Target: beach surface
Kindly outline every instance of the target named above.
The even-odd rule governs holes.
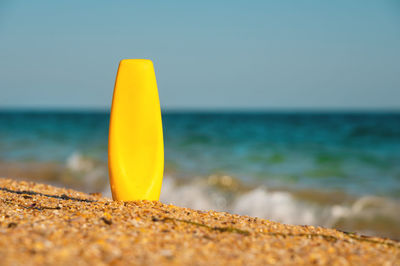
[[[143,201],[129,202],[116,202],[97,194],[86,194],[81,192],[30,182],[19,182],[8,179],[0,179],[0,254],[2,265],[27,265],[46,264],[69,265],[100,265],[109,264],[116,265],[135,264],[139,265],[168,264],[212,265],[261,264],[302,265],[319,264],[342,265],[354,264],[365,265],[400,265],[400,243],[389,239],[362,236],[319,227],[287,225],[262,219],[212,211],[200,211],[154,202]]]

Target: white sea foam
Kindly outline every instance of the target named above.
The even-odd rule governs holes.
[[[78,152],[76,152],[69,156],[66,162],[66,167],[68,171],[72,176],[72,178],[76,179],[75,182],[80,182],[80,186],[87,192],[94,192],[98,190],[103,190],[103,188],[109,187],[108,182],[108,173],[107,166],[103,163],[97,162],[89,157],[84,156]]]
[[[305,225],[311,225],[327,227],[334,227],[349,231],[354,231],[366,234],[377,234],[383,236],[400,237],[400,232],[395,231],[396,228],[387,228],[387,230],[382,229],[382,219],[389,224],[395,225],[400,223],[400,204],[396,201],[380,197],[372,196],[361,197],[349,203],[345,201],[341,204],[332,205],[309,201],[305,201],[296,197],[287,191],[272,191],[263,186],[252,189],[244,193],[239,193],[229,194],[209,186],[206,182],[193,181],[180,184],[171,177],[165,177],[162,189],[161,198],[162,202],[195,209],[206,210],[214,210],[225,211],[237,214],[262,218],[288,224]],[[359,224],[360,220],[362,225]]]
[[[212,192],[209,187],[208,187],[202,183],[190,183],[182,185],[178,185],[176,181],[172,177],[165,177],[163,182],[160,200],[165,203],[172,204],[179,206],[202,210],[224,210],[226,202],[222,195]]]
[[[89,159],[90,158],[85,158],[82,154],[78,152],[74,152],[73,154],[69,156],[66,162],[66,167],[73,171],[89,171],[93,169],[94,168],[94,164],[93,160]]]
[[[238,197],[233,204],[231,208],[232,212],[246,215],[275,220],[275,221],[293,224],[315,224],[316,220],[316,214],[314,209],[310,206],[306,206],[292,197],[288,192],[269,192],[264,188],[258,188]]]
[[[246,193],[235,196],[233,201],[229,201],[227,195],[209,187],[203,183],[198,182],[186,184],[180,186],[170,177],[165,177],[160,200],[165,203],[174,204],[180,206],[204,210],[217,210],[226,211],[238,214],[270,219],[281,222],[295,224],[316,224],[317,216],[317,209],[308,206],[292,197],[289,192],[269,192],[265,187],[258,187]]]

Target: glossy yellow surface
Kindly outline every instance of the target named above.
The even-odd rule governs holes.
[[[155,74],[153,64],[150,60],[138,59],[127,59],[120,62],[115,85],[111,111],[109,134],[109,148],[108,153],[110,182],[113,198],[115,200],[127,201],[134,200],[159,200],[160,192],[162,183],[164,163],[164,154],[162,124],[160,106]]]

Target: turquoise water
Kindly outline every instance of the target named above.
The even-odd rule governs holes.
[[[166,115],[164,119],[165,127],[167,165],[176,166],[179,171],[184,171],[188,174],[192,173],[211,174],[218,172],[229,174],[246,181],[266,182],[271,184],[310,187],[334,188],[360,194],[367,193],[390,195],[394,197],[400,196],[400,115],[364,114],[260,114],[176,114]]]
[[[191,207],[220,209],[274,219],[290,223],[308,223],[396,237],[400,237],[400,217],[391,213],[398,211],[400,192],[400,113],[209,113],[171,112],[163,115],[165,146],[166,177],[164,200]],[[4,112],[0,113],[0,176],[4,175],[25,178],[36,178],[42,176],[40,171],[48,171],[43,176],[52,181],[71,186],[80,182],[94,186],[88,180],[101,179],[105,188],[107,177],[107,145],[109,114],[98,112]],[[291,213],[300,208],[311,214],[303,219],[294,217]],[[251,212],[250,207],[253,198],[264,203]],[[296,208],[275,210],[274,205],[292,205]],[[204,197],[202,205],[189,199],[193,196]],[[351,218],[360,207],[363,212],[356,217]],[[214,203],[210,201],[214,192],[218,195]],[[53,174],[48,174],[50,167],[57,167]],[[179,199],[174,197],[179,191],[183,193]],[[242,206],[245,201],[250,201],[249,206]],[[191,190],[202,188],[197,193]],[[392,228],[383,230],[384,226]]]
[[[321,114],[317,113],[168,113],[163,116],[165,144],[166,169],[187,177],[200,175],[223,174],[230,175],[246,182],[265,183],[269,185],[337,189],[359,194],[370,193],[395,197],[400,196],[400,114],[376,114],[372,113],[358,114],[334,113]],[[0,117],[0,161],[47,161],[64,162],[75,152],[106,162],[107,158],[108,114],[102,113],[10,112],[1,112]]]

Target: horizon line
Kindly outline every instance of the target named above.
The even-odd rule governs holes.
[[[289,108],[287,107],[272,107],[270,108],[162,108],[160,112],[165,113],[391,113],[400,114],[400,108],[324,108],[296,107]],[[0,113],[14,112],[27,113],[43,113],[47,112],[60,113],[109,113],[112,108],[94,108],[88,107],[86,108],[68,107],[0,107]]]

